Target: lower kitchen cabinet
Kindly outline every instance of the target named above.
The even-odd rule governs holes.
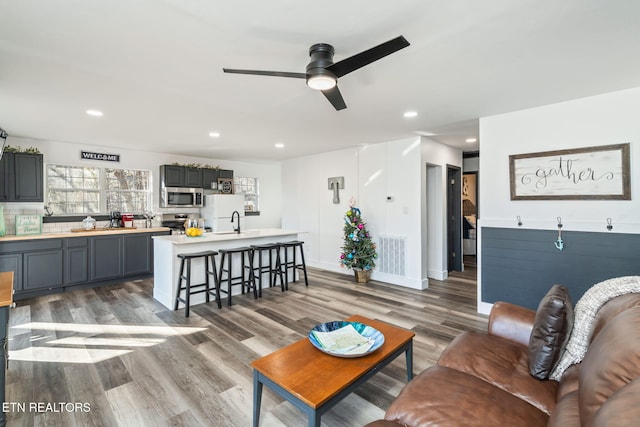
[[[0,243],[0,271],[14,271],[14,299],[18,300],[47,293],[58,292],[80,285],[91,286],[111,284],[130,278],[140,278],[148,276],[153,273],[153,235],[168,234],[170,232],[129,233],[115,233],[96,236],[25,240]]]
[[[23,281],[22,276],[22,261],[23,257],[22,253],[8,253],[4,254],[0,254],[0,272],[14,271],[14,288],[15,292],[22,291],[22,285]]]
[[[127,275],[148,273],[151,272],[153,261],[151,255],[152,243],[150,237],[144,234],[136,234],[134,235],[124,235],[123,244],[124,242],[124,274]]]
[[[123,236],[120,234],[113,235],[90,237],[91,244],[90,267],[91,274],[90,276],[92,281],[111,279],[123,276],[123,251],[122,246]]]
[[[63,249],[57,249],[42,251],[35,251],[25,252],[23,256],[23,290],[28,291],[42,289],[53,289],[63,286]]]
[[[89,281],[89,238],[85,237],[79,237],[77,238],[70,238],[64,239],[64,284],[67,285],[85,283]]]

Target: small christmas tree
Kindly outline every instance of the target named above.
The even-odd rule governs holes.
[[[345,213],[344,238],[344,243],[342,247],[342,252],[340,256],[340,261],[342,265],[355,270],[369,271],[375,267],[376,251],[376,246],[372,241],[371,235],[367,230],[366,224],[362,219],[360,210],[355,205],[355,201],[352,197],[350,201],[350,209]]]

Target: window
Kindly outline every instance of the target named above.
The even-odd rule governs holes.
[[[234,189],[235,193],[244,195],[245,204],[244,206],[245,212],[259,211],[259,192],[258,179],[249,177],[234,177]]]
[[[117,211],[136,213],[140,213],[148,209],[149,201],[149,171],[137,170],[115,169],[105,169],[105,185],[106,207],[106,212]]]
[[[95,214],[117,211],[133,213],[140,213],[147,210],[151,199],[150,186],[150,171],[139,170],[67,166],[61,165],[47,165],[47,205],[56,215]]]
[[[100,169],[96,168],[77,167],[54,165],[47,165],[47,199],[49,208],[56,214],[94,214],[100,212]]]

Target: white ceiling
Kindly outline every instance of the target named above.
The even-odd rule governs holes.
[[[5,0],[0,2],[0,125],[12,136],[72,142],[103,147],[121,147],[222,159],[249,160],[276,160],[427,134],[444,143],[467,150],[479,149],[477,144],[465,144],[464,139],[478,135],[478,117],[640,86],[640,0],[407,0],[399,1],[363,0],[310,2],[297,0],[242,1],[202,0],[116,0],[104,1],[60,0]],[[222,73],[222,67],[303,72],[308,61],[308,48],[315,43],[329,43],[335,47],[335,62],[403,34],[412,45],[339,79],[339,87],[349,108],[336,112],[322,94],[306,87],[304,80]],[[102,119],[86,116],[87,108],[104,111]],[[419,112],[415,119],[402,118],[407,109]],[[213,140],[207,133],[218,130],[222,137]],[[277,142],[286,144],[284,149],[274,149]]]

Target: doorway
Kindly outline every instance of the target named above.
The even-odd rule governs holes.
[[[447,271],[462,271],[463,267],[462,244],[462,172],[460,167],[447,165],[447,255]]]

